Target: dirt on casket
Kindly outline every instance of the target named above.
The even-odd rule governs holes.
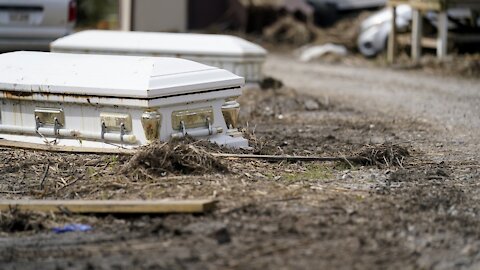
[[[2,199],[116,199],[213,198],[220,200],[217,209],[204,215],[116,216],[108,215],[86,216],[46,213],[20,213],[14,209],[0,214],[0,264],[2,269],[290,269],[476,269],[480,262],[478,166],[468,162],[438,162],[430,157],[435,147],[418,149],[411,138],[426,138],[440,131],[438,127],[418,119],[400,116],[392,118],[357,109],[344,103],[301,93],[282,84],[274,83],[275,88],[246,90],[240,101],[242,106],[241,127],[251,142],[252,150],[232,150],[189,140],[183,143],[154,145],[134,157],[119,155],[83,155],[0,148],[0,190]],[[347,162],[270,162],[261,160],[209,159],[211,152],[329,156],[343,157],[362,155],[370,160],[364,164],[354,164]],[[93,226],[93,231],[56,235],[50,229],[66,223],[84,223]],[[154,156],[167,156],[181,161],[179,153],[193,156],[182,163],[161,163]],[[199,170],[197,164],[208,165]]]

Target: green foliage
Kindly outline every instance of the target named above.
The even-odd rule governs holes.
[[[95,27],[98,22],[104,20],[108,20],[109,16],[117,13],[118,7],[118,0],[78,0],[78,16],[77,25],[83,27]]]

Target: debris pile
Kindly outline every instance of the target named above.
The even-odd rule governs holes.
[[[162,176],[169,174],[202,174],[210,172],[227,172],[228,168],[222,162],[207,151],[206,147],[200,143],[193,142],[191,139],[183,139],[181,140],[173,140],[167,143],[163,142],[156,142],[139,151],[123,166],[121,172],[125,174],[140,173],[145,175]]]
[[[20,211],[16,208],[11,208],[10,211],[6,211],[0,212],[0,231],[3,232],[13,233],[14,232],[35,231],[39,231],[45,228],[44,223],[43,225],[44,217],[40,216],[40,215],[27,212]]]
[[[260,83],[260,88],[264,90],[269,89],[278,89],[282,87],[283,87],[283,82],[272,77],[265,77]]]
[[[395,144],[385,143],[386,144],[374,145],[368,145],[363,148],[359,152],[356,156],[360,158],[359,161],[360,165],[375,166],[379,165],[394,166],[398,166],[403,167],[404,162],[406,158],[410,156],[409,151],[405,148],[401,146]]]
[[[303,45],[308,43],[314,40],[316,36],[316,28],[312,24],[308,24],[300,21],[296,19],[292,16],[286,16],[281,18],[271,25],[263,29],[263,36],[267,42],[277,43],[281,43],[293,45]]]
[[[339,58],[346,56],[348,53],[347,49],[341,45],[337,45],[330,43],[322,45],[304,46],[298,50],[300,56],[299,57],[300,61],[304,62],[308,62],[315,59],[325,57],[323,56],[331,55],[341,57]]]
[[[448,75],[455,74],[466,77],[478,78],[480,75],[480,54],[472,54],[456,55],[443,60],[438,60],[435,56],[431,55],[426,55],[422,57],[420,64],[422,68],[428,72],[432,73],[436,73],[440,72]]]
[[[337,21],[333,26],[326,28],[316,28],[316,38],[313,43],[315,45],[321,45],[331,43],[345,46],[348,50],[352,51],[356,51],[357,46],[356,41],[359,33],[360,27],[351,27],[354,26],[360,26],[364,19],[365,19],[373,13],[370,11],[364,11],[360,13],[356,13]]]

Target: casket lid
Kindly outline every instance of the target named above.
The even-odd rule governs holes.
[[[215,90],[241,87],[244,83],[244,79],[225,70],[178,58],[150,57],[122,56],[70,54],[39,52],[15,52],[11,53],[0,54],[0,91],[7,91],[37,93],[45,93],[63,95],[82,95],[137,98],[148,99]]]
[[[266,57],[266,50],[255,44],[240,38],[233,36],[224,35],[202,34],[168,33],[136,32],[132,32],[101,30],[86,30],[58,39],[50,44],[52,51],[88,51],[123,52],[131,54],[176,54],[192,56],[246,57],[249,56]]]

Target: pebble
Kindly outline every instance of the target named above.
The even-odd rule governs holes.
[[[314,100],[306,100],[304,104],[306,110],[311,111],[315,110],[319,110],[320,108],[320,107],[319,103]]]

